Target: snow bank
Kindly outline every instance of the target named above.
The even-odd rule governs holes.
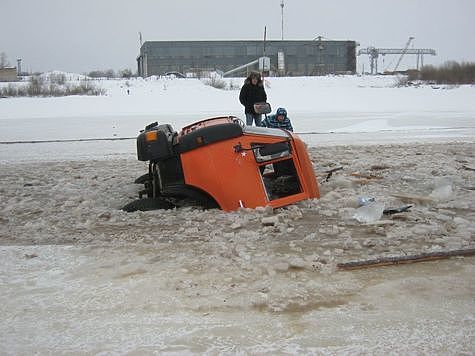
[[[220,90],[206,85],[198,79],[180,79],[151,77],[146,79],[139,78],[126,80],[93,80],[94,83],[107,90],[107,97],[68,97],[59,99],[51,98],[35,98],[9,99],[0,101],[0,115],[1,119],[16,118],[38,118],[92,116],[183,114],[213,115],[220,114],[242,114],[242,108],[238,100],[239,90]],[[349,76],[328,77],[266,78],[268,100],[275,109],[279,106],[287,107],[290,115],[298,115],[302,113],[326,113],[377,112],[402,113],[410,111],[422,113],[433,112],[475,112],[475,107],[472,100],[475,90],[474,86],[463,86],[450,89],[434,89],[430,86],[409,87],[395,88],[396,77],[388,76],[369,76],[365,77]],[[238,88],[242,85],[243,79],[232,79],[226,78],[225,81]],[[70,73],[68,79],[73,77]]]
[[[475,95],[475,86],[433,89],[429,86],[407,87],[394,87],[395,77],[387,76],[335,76],[333,77],[273,78],[266,79],[269,100],[275,111],[278,106],[286,106],[296,132],[311,134],[341,133],[354,135],[336,135],[324,137],[304,137],[309,144],[328,143],[360,143],[360,133],[376,133],[362,140],[366,143],[371,142],[382,143],[391,140],[395,142],[407,141],[406,137],[410,137],[411,142],[420,140],[436,142],[440,139],[457,137],[466,140],[475,138],[475,103],[472,99]],[[197,79],[179,79],[151,77],[126,80],[93,80],[95,84],[107,90],[107,95],[98,97],[24,98],[0,99],[0,142],[100,138],[118,138],[135,137],[138,131],[150,122],[157,121],[171,124],[176,130],[194,121],[213,116],[230,115],[244,118],[243,110],[238,100],[239,88],[243,79],[225,79],[229,87],[238,88],[234,90],[220,90],[207,85]],[[70,81],[75,79],[69,74]]]

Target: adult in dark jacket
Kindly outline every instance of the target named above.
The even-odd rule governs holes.
[[[278,108],[275,115],[271,115],[267,117],[262,121],[261,126],[272,128],[279,128],[291,131],[293,131],[293,128],[290,119],[287,115],[287,112],[285,108]]]
[[[257,114],[254,109],[254,104],[260,102],[267,102],[267,96],[264,87],[263,81],[259,73],[253,71],[246,79],[242,87],[240,92],[239,99],[241,103],[245,108],[246,124],[250,126],[255,122],[256,126],[261,126],[261,114]]]

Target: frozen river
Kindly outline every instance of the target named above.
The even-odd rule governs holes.
[[[196,116],[184,115],[133,115],[94,117],[21,118],[0,120],[0,161],[22,161],[43,159],[50,160],[102,158],[131,157],[135,156],[135,137],[145,125],[152,122],[169,123],[177,130],[192,122],[209,116],[204,113]],[[323,145],[349,145],[430,142],[473,141],[475,137],[475,119],[471,113],[454,112],[394,113],[317,113],[295,113],[293,120],[295,130],[307,144],[314,146]],[[52,142],[50,141],[87,140],[75,142]],[[238,117],[242,117],[242,113],[232,113]]]
[[[401,266],[338,272],[335,262],[434,251],[474,248],[475,235],[474,178],[475,107],[472,86],[435,89],[429,86],[395,88],[392,77],[271,78],[267,90],[273,104],[288,108],[296,132],[308,143],[316,174],[339,165],[345,167],[321,186],[323,198],[276,210],[256,209],[228,213],[187,208],[165,211],[126,213],[118,209],[136,196],[139,187],[131,182],[147,168],[136,160],[135,136],[149,122],[171,123],[176,130],[191,122],[221,114],[243,117],[236,90],[215,90],[197,80],[139,79],[130,82],[131,96],[125,94],[123,81],[104,81],[108,96],[92,97],[0,99],[0,354],[221,354],[471,354],[475,354],[475,258],[467,257]],[[391,207],[405,204],[393,193],[411,193],[422,199],[413,203],[412,211],[365,226],[352,218],[357,196],[371,196]],[[431,198],[439,179],[451,182],[449,196],[443,201]],[[381,176],[376,180],[355,179],[353,171]],[[271,216],[276,226],[263,226],[262,219]]]
[[[74,352],[118,354],[140,353],[201,354],[236,353],[259,354],[379,354],[395,352],[399,354],[472,354],[474,350],[474,321],[472,312],[475,308],[475,267],[473,258],[328,274],[320,274],[310,270],[297,270],[256,277],[272,281],[259,287],[253,281],[244,279],[241,272],[232,266],[208,264],[192,269],[193,261],[186,261],[183,246],[168,244],[143,245],[131,244],[121,247],[103,246],[1,246],[2,322],[0,326],[0,345],[2,354],[62,353]],[[304,295],[306,303],[293,305],[285,300],[293,297],[299,301]],[[272,295],[274,289],[282,291],[280,297]],[[285,289],[283,285],[294,286],[295,292]],[[194,251],[194,243],[187,247]]]
[[[474,167],[473,143],[446,143],[367,146],[318,146],[309,149],[318,171],[338,162],[346,167],[321,186],[323,198],[280,209],[251,209],[235,212],[184,208],[168,211],[125,213],[118,208],[137,196],[138,187],[131,182],[147,168],[130,153],[129,157],[123,155],[80,159],[71,152],[71,161],[52,160],[38,154],[38,161],[18,162],[6,161],[1,164],[0,239],[0,314],[0,353],[5,354],[57,353],[125,354],[136,353],[199,354],[239,353],[244,354],[473,354],[475,338],[475,257],[469,257],[401,266],[352,271],[337,271],[334,263],[388,256],[404,256],[422,252],[473,248],[475,232],[473,172],[464,167]],[[372,196],[392,207],[404,204],[390,195],[396,192],[411,192],[429,200],[415,203],[411,211],[373,224],[364,225],[351,218],[357,196]],[[449,177],[454,182],[448,202],[428,199],[438,176]],[[351,172],[364,171],[374,164],[386,167],[378,180],[366,183],[354,179]],[[276,219],[275,227],[262,225],[263,217]],[[33,147],[46,147],[50,144],[29,144]],[[75,144],[57,143],[57,148]]]

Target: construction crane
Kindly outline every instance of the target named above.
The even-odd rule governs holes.
[[[399,65],[401,60],[404,55],[413,54],[417,55],[418,61],[418,65],[417,69],[419,69],[419,57],[421,60],[421,64],[423,65],[423,54],[432,55],[436,55],[436,51],[433,49],[409,49],[408,47],[410,43],[409,41],[405,48],[401,49],[393,48],[380,48],[370,47],[361,49],[358,51],[358,55],[364,54],[369,55],[370,60],[371,74],[377,74],[378,72],[377,65],[378,67],[378,59],[379,55],[390,55],[398,54],[403,55],[398,62],[396,69]]]
[[[411,42],[411,41],[415,38],[411,36],[408,40],[398,60],[394,69],[394,72],[396,72],[403,58],[406,53],[409,46]]]

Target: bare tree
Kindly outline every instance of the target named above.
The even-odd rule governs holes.
[[[127,68],[127,69],[120,70],[118,74],[119,74],[119,77],[124,78],[131,78],[133,75],[132,70]]]
[[[437,67],[431,66],[430,65],[422,67],[420,72],[409,73],[408,80],[416,80],[420,79],[424,81],[431,81],[440,84],[475,84],[475,62],[464,62],[460,63],[453,61],[449,61]]]
[[[106,70],[95,70],[88,73],[87,75],[92,78],[114,78],[115,76],[114,70],[110,69]]]

